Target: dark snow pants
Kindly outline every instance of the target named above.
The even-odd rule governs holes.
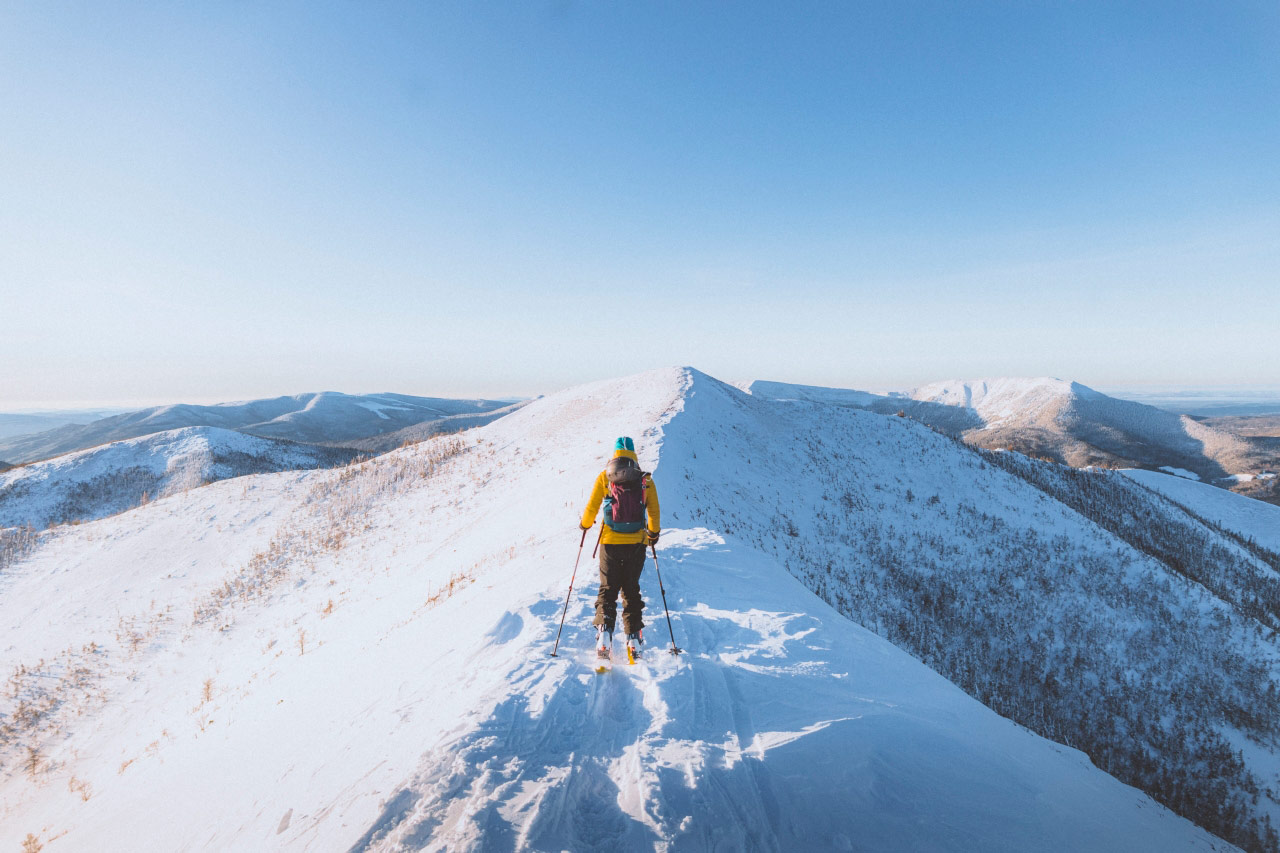
[[[602,544],[600,558],[600,586],[593,624],[613,631],[617,613],[617,598],[621,593],[623,605],[623,633],[638,633],[643,626],[642,611],[644,607],[640,591],[639,582],[646,558],[646,546],[642,543],[632,544]]]

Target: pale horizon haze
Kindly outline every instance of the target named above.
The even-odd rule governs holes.
[[[6,4],[0,11],[0,316],[0,410],[227,401],[327,390],[489,398],[534,396],[585,381],[685,363],[729,381],[755,378],[861,389],[905,388],[948,378],[1052,375],[1098,388],[1280,386],[1280,6],[1267,3],[576,3]]]

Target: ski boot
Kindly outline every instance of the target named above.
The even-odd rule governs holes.
[[[598,669],[601,671],[611,665],[612,631],[607,630],[602,626],[598,626],[597,631],[596,654]]]
[[[626,649],[629,664],[633,664],[642,657],[640,648],[643,643],[642,630],[632,633],[628,633],[626,637]]]

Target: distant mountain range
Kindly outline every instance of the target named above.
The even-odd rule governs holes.
[[[794,400],[850,406],[882,413],[901,413],[935,429],[989,450],[1012,450],[1078,467],[1177,469],[1184,475],[1256,493],[1255,477],[1280,467],[1280,455],[1271,443],[1219,429],[1191,417],[1108,396],[1078,383],[1051,378],[999,378],[937,382],[905,392],[880,395],[859,391],[758,381],[741,386],[753,395],[774,400]]]
[[[0,412],[0,439],[40,432],[71,424],[82,424],[128,411],[122,408],[93,408],[50,411]]]
[[[509,406],[511,401],[441,399],[395,394],[348,395],[336,392],[320,392],[241,402],[212,405],[168,405],[115,415],[83,424],[68,424],[36,433],[0,439],[0,457],[13,464],[42,459],[111,442],[184,427],[203,426],[234,430],[252,435],[298,442],[337,444],[379,436],[416,425],[459,415],[479,415]]]
[[[374,454],[380,454],[408,444],[419,442],[440,434],[456,432],[485,425],[526,405],[527,401],[522,401],[478,414],[466,413],[452,415],[412,425],[392,432],[361,439],[348,440],[340,443],[344,447],[351,448]]]
[[[1115,397],[1142,403],[1177,413],[1201,417],[1245,416],[1256,415],[1280,415],[1280,387],[1259,387],[1240,386],[1208,389],[1164,389],[1160,390],[1120,389],[1103,392]]]
[[[0,474],[0,528],[30,525],[38,530],[59,522],[86,521],[112,515],[155,499],[224,479],[249,474],[332,467],[352,460],[357,450],[321,447],[248,435],[234,431],[210,427],[189,427],[116,442],[9,469]]]

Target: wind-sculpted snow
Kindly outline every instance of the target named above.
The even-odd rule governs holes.
[[[831,609],[783,568],[808,580],[785,543],[811,525],[797,510],[820,494],[789,408],[754,400],[691,370],[666,370],[554,393],[476,431],[427,441],[340,469],[255,475],[190,490],[116,516],[51,532],[0,574],[0,735],[0,847],[19,848],[28,837],[50,849],[806,850],[1223,850],[1228,846],[1091,765],[1084,756],[1001,718],[910,656]],[[649,607],[647,662],[597,676],[589,667],[594,568],[584,556],[569,605],[561,658],[548,658],[578,547],[577,515],[618,434],[632,436],[662,495],[666,531],[658,551],[681,657],[662,653],[668,638],[651,561],[641,581]],[[877,481],[888,467],[921,462],[880,437],[924,434],[963,455],[952,443],[898,420],[845,412],[890,422],[885,435],[848,430],[844,416],[820,415],[830,443],[864,455],[848,475]],[[1026,509],[1026,485],[1001,513],[1056,512],[1046,496]],[[925,477],[946,479],[957,456],[941,456]],[[993,553],[999,540],[967,530]],[[898,495],[893,512],[919,511]]]
[[[50,524],[91,520],[121,512],[145,502],[209,483],[248,474],[335,466],[353,459],[355,451],[268,440],[231,431],[204,427],[175,430],[135,439],[125,440],[31,464],[0,473],[0,527],[31,526],[41,530]]]

